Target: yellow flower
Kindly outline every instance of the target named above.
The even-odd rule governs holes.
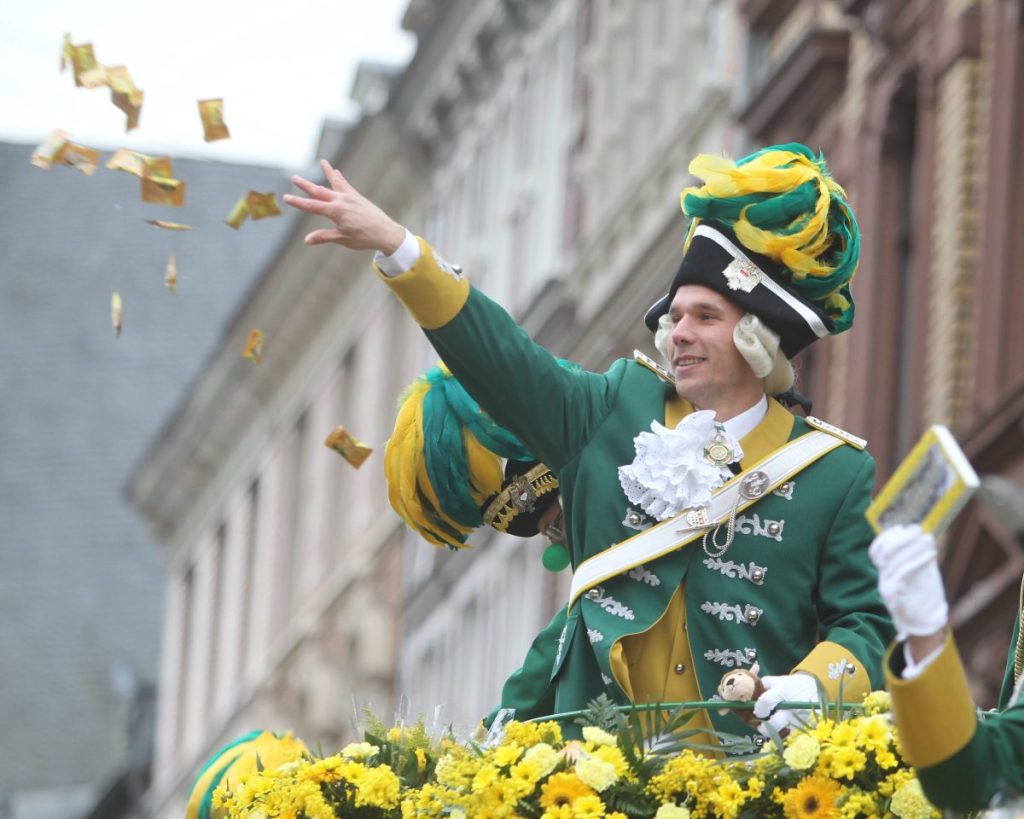
[[[788,740],[783,754],[783,758],[787,765],[795,770],[806,770],[813,766],[820,752],[820,746],[818,741],[813,735],[801,732]]]
[[[840,819],[840,813],[836,805],[841,789],[838,783],[820,776],[809,776],[800,781],[797,786],[786,793],[783,808],[785,819]]]
[[[765,781],[761,778],[757,776],[752,776],[748,779],[746,788],[748,796],[755,799],[761,796],[765,787]]]
[[[560,760],[559,754],[548,743],[538,743],[527,750],[523,757],[523,761],[535,766],[538,771],[538,779],[548,774],[556,767]]]
[[[603,745],[612,746],[616,745],[616,738],[611,734],[596,726],[587,726],[582,729],[582,733],[585,740],[596,745]]]
[[[357,787],[355,801],[357,807],[366,805],[381,808],[390,809],[398,806],[399,798],[400,783],[398,778],[389,767],[384,766],[365,769],[364,774],[356,784]]]
[[[378,752],[378,747],[366,742],[360,742],[358,743],[351,743],[345,746],[341,752],[341,756],[350,759],[364,759],[374,755]]]
[[[526,723],[512,721],[506,726],[503,744],[514,742],[523,747],[528,748],[539,743],[556,744],[562,741],[561,729],[556,722]]]
[[[603,791],[617,780],[616,770],[612,764],[594,757],[588,757],[576,761],[575,772],[582,782],[599,792]]]
[[[421,748],[415,748],[415,754],[417,761],[417,772],[422,774],[425,770],[427,761],[425,751]]]
[[[879,784],[878,789],[879,794],[886,796],[892,796],[900,786],[914,778],[914,774],[910,771],[905,769],[901,769],[895,771]]]
[[[893,795],[890,805],[890,810],[893,814],[901,819],[930,819],[934,813],[934,809],[924,795],[919,782],[915,777],[898,787]]]
[[[604,805],[600,797],[596,795],[588,795],[577,798],[572,805],[572,811],[575,819],[600,819],[605,816]]]
[[[594,791],[573,773],[567,772],[560,772],[552,775],[542,786],[540,801],[541,806],[545,808],[556,806],[571,806],[576,799],[582,796],[593,795]]]
[[[690,812],[686,807],[673,804],[662,804],[655,815],[655,819],[690,819]]]
[[[882,812],[873,796],[858,789],[848,791],[846,797],[841,806],[842,815],[843,819],[856,819],[863,816],[870,817],[882,816]]]
[[[575,819],[575,815],[572,806],[568,804],[562,805],[554,805],[545,809],[540,819]]]
[[[513,742],[508,744],[502,745],[495,750],[493,760],[496,765],[500,767],[507,767],[518,760],[518,758],[522,755],[523,751],[522,747],[516,743]]]
[[[880,690],[871,692],[864,696],[863,705],[865,715],[871,716],[890,712],[892,707],[891,702],[891,696],[888,691]]]
[[[854,747],[836,747],[831,750],[829,771],[833,777],[852,779],[856,774],[864,769],[867,759],[865,753]]]
[[[609,763],[614,767],[616,776],[620,778],[629,774],[629,768],[625,758],[619,748],[615,746],[600,746],[593,751],[593,756],[605,762]]]

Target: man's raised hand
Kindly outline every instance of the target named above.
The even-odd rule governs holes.
[[[324,217],[333,222],[334,227],[312,231],[304,238],[307,245],[335,243],[354,250],[377,250],[387,255],[392,254],[401,244],[405,236],[405,229],[359,192],[326,160],[320,160],[329,188],[296,175],[291,177],[293,183],[308,196],[286,194],[282,197],[286,204],[304,212]]]

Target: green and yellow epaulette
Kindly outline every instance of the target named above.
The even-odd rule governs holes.
[[[638,350],[634,350],[634,359],[637,363],[653,372],[660,378],[668,383],[674,383],[675,379],[667,369],[659,364],[653,359],[642,352]]]
[[[807,424],[813,428],[832,435],[840,439],[859,450],[864,450],[868,444],[867,440],[854,435],[846,431],[813,416],[807,416],[804,419]]]

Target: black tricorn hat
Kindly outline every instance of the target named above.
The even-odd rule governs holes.
[[[522,537],[530,537],[539,533],[538,522],[551,505],[558,502],[558,482],[556,477],[543,463],[508,460],[505,465],[502,489],[498,493],[487,498],[480,507],[485,524],[499,531]]]
[[[678,287],[685,284],[703,285],[726,297],[745,311],[755,315],[780,336],[780,346],[787,358],[791,358],[817,339],[829,335],[833,328],[833,323],[820,306],[797,294],[790,285],[792,274],[788,269],[768,257],[742,247],[731,230],[723,224],[712,221],[702,221],[695,229],[686,253],[666,295],[653,304],[644,316],[645,323],[653,333],[657,330],[660,317],[668,313]]]

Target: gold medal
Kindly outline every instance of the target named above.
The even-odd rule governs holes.
[[[725,435],[724,428],[720,425],[716,425],[716,432],[710,443],[705,447],[704,452],[705,459],[714,466],[719,467],[725,467],[737,459],[737,454],[730,445]]]

